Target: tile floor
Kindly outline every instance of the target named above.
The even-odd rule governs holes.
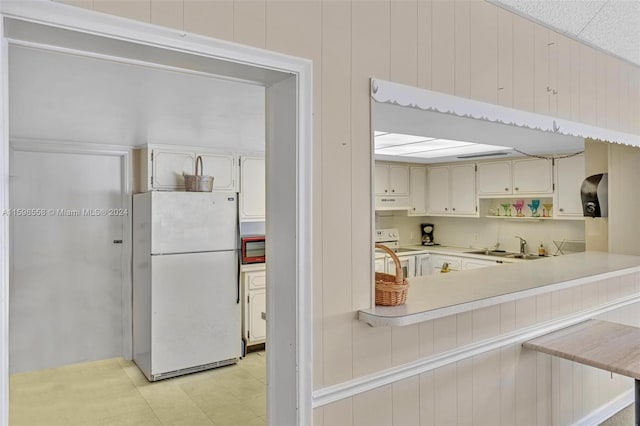
[[[132,361],[119,358],[12,375],[10,379],[10,426],[103,425],[163,425],[178,426],[201,425],[228,426],[235,425],[265,425],[266,409],[266,372],[264,352],[254,352],[249,354],[236,365],[224,367],[203,372],[152,383],[148,382]]]

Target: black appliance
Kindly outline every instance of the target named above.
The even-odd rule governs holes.
[[[581,195],[584,217],[608,217],[608,174],[606,173],[589,176],[583,182],[581,188]]]
[[[429,223],[423,223],[425,224],[421,224],[422,245],[426,246],[430,246],[437,245],[439,245],[434,242],[434,225]]]

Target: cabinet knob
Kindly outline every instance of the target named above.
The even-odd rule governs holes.
[[[515,187],[515,190],[517,191],[520,189],[517,187]]]
[[[451,209],[454,211],[457,209],[453,208]]]
[[[564,209],[563,208],[559,208],[559,209],[560,212],[564,212]]]
[[[391,192],[394,193],[395,191],[393,188]]]
[[[446,207],[443,209],[446,211],[448,211],[448,208]]]
[[[388,193],[388,190],[386,189],[383,191],[386,193]]]
[[[415,207],[411,209],[414,211],[417,209]]]
[[[508,191],[509,189],[505,187],[505,191]]]

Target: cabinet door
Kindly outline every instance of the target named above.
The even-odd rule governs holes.
[[[427,170],[427,186],[428,190],[427,199],[427,212],[433,214],[446,214],[450,213],[449,208],[449,168],[445,166],[446,167],[429,167]]]
[[[239,211],[241,221],[265,221],[265,195],[266,191],[265,170],[265,162],[264,158],[254,157],[242,157],[241,161],[240,178]]]
[[[375,259],[375,272],[379,272],[384,273],[386,272],[386,267],[385,258],[378,258],[380,259]]]
[[[403,166],[389,165],[389,188],[391,195],[400,196],[409,196],[409,166]]]
[[[415,276],[415,256],[400,256],[399,258],[404,278],[410,278]],[[386,273],[393,275],[396,275],[396,266],[394,260],[389,257],[386,257]]]
[[[410,204],[411,208],[409,211],[409,215],[424,215],[426,212],[426,194],[427,174],[426,167],[410,167]]]
[[[542,159],[527,159],[525,160],[516,160],[512,161],[513,175],[513,194],[534,194],[553,193],[552,164],[550,160]]]
[[[477,174],[478,184],[477,188],[479,196],[486,195],[506,195],[511,194],[512,190],[511,185],[511,162],[507,161],[497,162],[478,163],[477,168]]]
[[[495,261],[491,261],[475,259],[462,259],[462,270],[466,270],[477,269],[493,266],[500,265]]]
[[[152,168],[151,185],[152,189],[167,190],[185,189],[184,182],[183,173],[190,174],[194,174],[195,156],[193,152],[185,152],[157,149],[153,149],[151,153],[152,157]]]
[[[201,155],[203,164],[203,174],[213,176],[214,180],[213,190],[237,192],[237,189],[235,183],[235,156],[226,154],[217,154],[202,152],[197,152],[196,156]]]
[[[249,292],[248,309],[248,324],[247,335],[248,341],[252,344],[266,339],[266,321],[262,317],[262,313],[266,311],[266,290],[262,289],[263,290],[253,290]]]
[[[389,170],[387,165],[375,164],[375,195],[389,195],[388,178]]]
[[[556,159],[556,187],[555,216],[560,217],[583,217],[583,213],[580,192],[582,183],[585,177],[585,166],[584,155],[566,158]]]
[[[248,286],[248,290],[264,289],[266,285],[266,270],[260,270],[262,271],[246,272],[246,283]]]
[[[416,276],[424,276],[433,274],[433,268],[430,255],[426,254],[427,255],[416,255]]]
[[[450,208],[453,214],[462,215],[476,215],[476,196],[475,189],[476,185],[475,178],[475,164],[465,164],[467,165],[450,166]]]

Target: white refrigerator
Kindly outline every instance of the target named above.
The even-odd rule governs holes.
[[[156,191],[133,195],[133,343],[134,361],[150,381],[167,378],[237,362],[241,354],[241,317],[239,299],[237,236],[237,197],[236,193],[170,192]]]

